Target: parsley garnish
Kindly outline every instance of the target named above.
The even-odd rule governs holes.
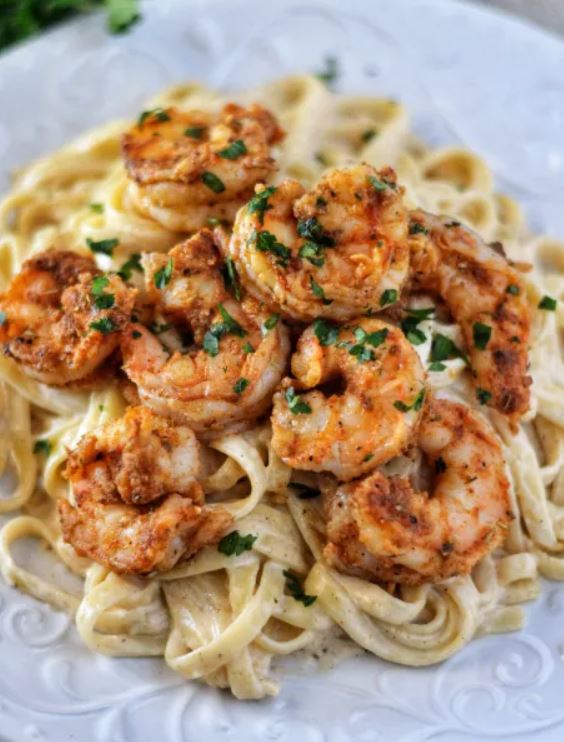
[[[425,234],[425,235],[429,234],[429,230],[421,224],[417,222],[411,222],[409,226],[409,234],[412,235]]]
[[[104,212],[104,204],[102,203],[90,203],[89,206],[90,210],[94,212],[94,213],[101,214]]]
[[[425,389],[421,389],[420,391],[411,405],[407,405],[402,400],[398,400],[393,403],[395,408],[403,412],[407,412],[411,410],[418,411],[420,410],[423,404],[425,396]]]
[[[321,299],[324,305],[330,305],[332,302],[332,300],[326,298],[325,293],[322,287],[314,280],[312,276],[310,276],[310,285],[313,293],[317,298]]]
[[[428,368],[429,368],[429,370],[434,372],[438,372],[442,371],[446,369],[446,365],[439,361],[430,364]]]
[[[295,490],[295,493],[299,499],[303,499],[303,500],[316,498],[320,495],[320,491],[312,488],[300,483],[290,483],[289,487]]]
[[[268,198],[275,193],[277,187],[271,186],[263,189],[261,192],[254,195],[247,204],[248,214],[257,213],[259,222],[262,225],[264,221],[264,215],[266,211],[271,209],[273,207],[268,204]]]
[[[115,298],[113,294],[105,294],[104,290],[109,284],[109,279],[105,276],[97,276],[92,280],[91,293],[94,298],[94,304],[97,309],[102,310],[111,308],[115,302]]]
[[[297,231],[299,236],[323,246],[328,247],[333,247],[335,244],[335,240],[323,228],[315,216],[304,220],[298,220],[297,225]]]
[[[354,344],[348,348],[349,354],[356,357],[358,362],[361,363],[375,360],[375,356],[374,352],[363,344]]]
[[[153,276],[153,281],[156,288],[162,290],[170,281],[172,276],[173,266],[173,259],[170,257],[165,266],[156,271]]]
[[[245,551],[252,550],[254,543],[258,537],[252,534],[242,535],[237,531],[233,531],[222,538],[218,544],[218,551],[227,556],[239,556]]]
[[[490,391],[478,387],[476,390],[476,396],[480,404],[483,405],[487,403],[491,399],[492,395]]]
[[[138,252],[130,256],[127,261],[123,263],[119,270],[117,272],[120,277],[125,281],[130,280],[133,271],[143,272],[144,270],[141,263],[141,256]]]
[[[250,383],[248,379],[244,378],[239,378],[233,387],[233,391],[237,394],[242,394],[249,384]]]
[[[170,120],[169,114],[161,107],[156,107],[156,108],[148,110],[143,111],[140,115],[138,119],[138,126],[141,127],[149,119],[153,119],[159,122],[165,122]]]
[[[310,414],[312,410],[309,404],[303,400],[301,398],[295,391],[294,387],[290,387],[285,391],[285,396],[290,412],[295,415],[300,414]]]
[[[310,241],[303,244],[298,253],[299,257],[308,261],[316,267],[323,267],[325,260],[323,256],[325,247]]]
[[[93,253],[97,253],[104,254],[108,256],[112,256],[114,248],[119,244],[119,239],[115,238],[111,238],[98,241],[95,241],[90,238],[86,238],[86,242],[88,246]]]
[[[506,289],[506,292],[510,294],[515,296],[520,294],[520,289],[518,285],[513,284],[509,284]]]
[[[225,148],[221,150],[217,153],[219,157],[230,160],[236,160],[241,156],[247,153],[247,149],[245,144],[243,140],[239,139],[230,144]]]
[[[550,311],[555,311],[557,307],[557,300],[549,296],[544,295],[538,305],[539,309]]]
[[[440,362],[455,357],[461,358],[465,363],[469,365],[469,361],[465,354],[461,351],[451,339],[444,335],[437,333],[434,337],[432,343],[430,360],[433,362]]]
[[[219,339],[225,335],[230,334],[240,337],[244,337],[247,333],[245,329],[232,317],[222,304],[218,304],[218,308],[223,321],[219,323],[215,323],[204,335],[202,346],[204,351],[213,357],[217,356],[219,352]]]
[[[247,333],[245,329],[233,318],[221,303],[219,303],[218,308],[221,316],[223,320],[223,323],[226,328],[224,334],[231,334],[235,335],[239,337],[244,337]]]
[[[47,439],[40,439],[35,442],[33,449],[33,454],[43,454],[47,457],[49,456],[52,450],[52,446],[51,442]]]
[[[309,607],[317,600],[317,596],[307,595],[304,591],[301,583],[299,577],[289,570],[284,570],[283,574],[286,579],[286,585],[290,593],[295,600],[303,603],[304,607]]]
[[[337,326],[333,325],[322,319],[316,319],[313,324],[313,331],[322,346],[329,346],[333,344],[337,341],[339,333],[339,329]]]
[[[142,338],[142,333],[136,330],[134,330],[131,335],[133,339],[139,339],[141,336]]]
[[[222,272],[225,288],[228,289],[239,302],[241,298],[241,289],[238,275],[235,264],[232,258],[229,255],[225,260],[225,264]]]
[[[475,322],[473,325],[473,340],[474,344],[477,349],[484,350],[487,346],[490,339],[492,330],[491,327],[480,322]]]
[[[184,135],[190,137],[194,139],[201,139],[203,136],[205,131],[205,127],[193,126],[195,127],[189,127],[184,130]]]
[[[395,302],[398,297],[398,293],[396,289],[386,289],[382,294],[380,298],[380,306],[385,306]]]
[[[277,324],[280,318],[280,314],[274,313],[265,320],[263,324],[260,332],[264,335],[269,331],[273,329]]]
[[[251,343],[247,341],[243,346],[243,352],[246,354],[250,354],[254,353],[254,349]]]
[[[331,88],[339,76],[340,72],[337,58],[331,55],[325,57],[324,63],[325,67],[314,75],[328,87]]]
[[[108,309],[114,306],[115,302],[115,298],[113,294],[102,294],[95,297],[94,303],[95,307],[99,310]]]
[[[409,341],[414,345],[419,345],[426,341],[426,335],[418,328],[418,324],[422,321],[429,318],[434,312],[434,307],[428,307],[430,308],[414,309],[407,309],[408,316],[403,319],[401,323],[401,329]]]
[[[140,20],[141,16],[138,10],[138,0],[106,0],[105,4],[107,8],[108,18],[108,27],[111,33],[118,34],[123,33],[129,29],[135,23]]]
[[[205,171],[201,176],[202,181],[209,189],[218,194],[225,191],[225,186],[221,179],[213,173],[209,171]]]
[[[91,292],[93,296],[98,296],[102,295],[104,290],[109,284],[109,280],[107,276],[101,275],[93,278],[92,283]]]
[[[103,334],[109,334],[117,330],[118,328],[111,318],[107,317],[100,318],[102,319],[91,322],[89,326],[91,329],[99,332]]]
[[[291,257],[291,250],[286,246],[278,241],[275,235],[267,231],[260,231],[256,233],[255,242],[256,249],[262,252],[266,252],[275,255],[278,259],[277,264],[286,268]]]
[[[374,176],[368,176],[369,181],[376,191],[381,192],[385,191],[389,188],[395,189],[397,187],[396,184],[391,181],[384,179],[379,179]]]

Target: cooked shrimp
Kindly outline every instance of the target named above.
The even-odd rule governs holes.
[[[204,229],[166,255],[157,253],[143,256],[147,290],[165,318],[180,334],[177,348],[163,346],[158,336],[136,323],[123,335],[122,346],[126,373],[137,386],[141,400],[153,409],[203,432],[238,427],[254,420],[268,409],[274,390],[285,372],[289,353],[289,333],[277,316],[270,313],[249,297],[240,301],[225,288],[220,257],[211,231]],[[235,274],[231,272],[233,292],[239,297],[239,288]],[[157,278],[166,274],[166,281]]]
[[[415,287],[435,291],[444,299],[455,321],[461,326],[466,342],[480,402],[486,402],[508,416],[515,424],[527,410],[529,403],[531,378],[528,374],[528,349],[531,319],[526,297],[526,289],[520,274],[508,261],[499,247],[485,244],[476,233],[452,220],[436,217],[421,211],[411,213],[412,224],[411,231],[417,233],[411,238],[413,281]]]
[[[417,491],[407,477],[387,477],[377,471],[366,477],[339,487],[326,501],[328,543],[324,555],[331,565],[345,572],[381,581],[414,584],[442,580],[458,574],[468,574],[477,562],[501,543],[511,518],[508,482],[501,448],[490,426],[466,406],[448,401],[434,399],[428,400],[419,432],[418,443],[434,474],[432,491]]]
[[[242,281],[249,291],[293,320],[309,322],[318,317],[347,320],[369,309],[379,309],[396,301],[408,272],[409,252],[407,243],[408,217],[402,199],[403,189],[397,186],[395,173],[390,167],[379,171],[365,164],[342,170],[333,170],[325,174],[314,188],[306,194],[298,181],[286,180],[277,187],[257,186],[255,197],[238,213],[228,251],[241,270]]]
[[[201,228],[210,217],[232,221],[238,208],[252,195],[254,184],[268,177],[275,168],[274,161],[270,155],[270,147],[282,138],[283,134],[272,114],[257,104],[245,109],[231,102],[218,114],[180,111],[173,108],[159,109],[142,114],[137,124],[122,139],[122,149],[128,174],[132,181],[132,195],[136,207],[172,231],[191,232]]]
[[[103,276],[92,259],[67,251],[52,250],[34,256],[24,263],[21,270],[12,280],[7,290],[0,298],[0,309],[3,319],[0,329],[0,340],[3,344],[5,354],[17,361],[29,375],[42,382],[58,386],[86,378],[118,347],[119,332],[129,320],[136,292],[129,288],[115,275]]]
[[[348,480],[365,473],[403,451],[409,443],[417,427],[423,405],[425,374],[416,352],[400,330],[379,320],[363,318],[351,326],[338,328],[320,320],[308,328],[299,339],[297,349],[292,358],[292,371],[296,379],[285,379],[281,390],[275,395],[272,418],[274,450],[285,463],[296,469],[331,472],[340,479]]]
[[[200,467],[198,442],[190,428],[172,426],[145,407],[130,407],[123,418],[109,423],[83,438],[69,456],[66,473],[72,488],[74,504],[61,499],[58,504],[63,536],[79,553],[109,567],[118,573],[139,574],[170,569],[180,558],[189,556],[204,546],[216,542],[231,523],[231,516],[223,510],[205,508],[202,488],[196,480]]]

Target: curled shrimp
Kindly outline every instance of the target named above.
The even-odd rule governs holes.
[[[378,581],[417,584],[443,580],[454,575],[468,574],[478,561],[501,543],[511,517],[508,482],[502,450],[490,426],[466,406],[445,400],[429,399],[426,405],[418,436],[418,444],[432,471],[432,488],[427,491],[416,490],[407,477],[393,476],[387,477],[378,470],[364,478],[340,486],[328,496],[325,504],[328,518],[325,556],[331,565],[343,571]]]
[[[251,293],[270,304],[290,319],[306,322],[321,317],[344,321],[371,309],[379,309],[396,301],[409,269],[408,216],[402,199],[403,189],[397,185],[394,171],[390,168],[377,171],[369,165],[359,165],[348,169],[328,171],[312,190],[306,193],[298,181],[286,180],[276,187],[257,186],[255,197],[238,213],[228,250],[240,270],[243,283]]]
[[[254,184],[268,177],[275,168],[274,161],[270,155],[270,147],[284,136],[274,116],[267,110],[256,104],[246,109],[230,102],[217,114],[194,111],[187,112],[172,108],[158,109],[142,114],[138,122],[122,139],[122,150],[128,175],[131,179],[133,201],[137,208],[169,229],[178,232],[192,232],[204,226],[209,217],[232,221],[238,208],[252,195]]]
[[[146,254],[143,259],[148,294],[172,329],[168,332],[157,335],[139,324],[134,324],[122,335],[122,349],[127,376],[137,385],[141,401],[158,412],[188,424],[195,430],[203,432],[240,427],[254,420],[269,408],[273,392],[285,372],[289,353],[288,331],[281,321],[250,297],[240,299],[240,290],[234,273],[225,273],[234,295],[225,287],[220,256],[211,231],[203,230],[167,254]]]
[[[531,314],[527,302],[524,282],[519,272],[508,262],[499,246],[486,245],[476,233],[450,219],[433,216],[422,211],[416,211],[411,213],[412,279],[415,287],[437,292],[444,300],[454,319],[461,327],[466,343],[480,403],[486,402],[507,416],[516,424],[529,407],[531,377],[527,373]]]
[[[59,386],[85,379],[118,347],[120,330],[129,322],[136,292],[127,287],[117,275],[105,276],[97,269],[94,260],[69,251],[52,250],[35,255],[24,263],[21,270],[12,280],[6,291],[0,298],[0,310],[3,321],[0,327],[0,341],[3,345],[4,353],[20,364],[27,374],[44,383]]]
[[[193,432],[188,427],[173,427],[145,407],[128,408],[123,418],[111,422],[84,437],[69,455],[65,473],[71,484],[74,503],[59,499],[58,510],[64,538],[80,555],[87,556],[120,574],[143,574],[171,569],[181,557],[189,557],[205,545],[216,543],[231,523],[231,517],[225,510],[205,508],[202,488],[196,479],[200,471],[199,447]]]
[[[273,448],[284,462],[295,469],[330,472],[340,479],[348,480],[365,473],[403,451],[409,443],[417,427],[424,399],[425,374],[416,352],[398,328],[376,319],[363,318],[353,325],[338,328],[320,319],[307,329],[299,339],[291,364],[295,379],[285,379],[280,390],[275,396],[272,416]]]

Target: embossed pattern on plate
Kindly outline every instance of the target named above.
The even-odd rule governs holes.
[[[534,229],[564,234],[564,44],[517,21],[449,0],[357,0],[348,3],[287,0],[267,4],[260,0],[145,0],[143,21],[126,37],[107,37],[101,16],[84,19],[55,31],[0,58],[0,190],[6,190],[10,170],[56,147],[84,129],[113,117],[135,113],[144,99],[169,83],[195,78],[230,89],[259,83],[287,73],[319,69],[326,54],[335,54],[341,61],[340,91],[393,95],[411,109],[417,131],[433,144],[461,143],[476,150],[493,165],[500,186],[524,202]],[[529,626],[521,633],[480,638],[441,667],[420,669],[396,667],[369,657],[351,660],[328,674],[287,669],[280,697],[259,703],[238,703],[225,694],[184,682],[156,660],[114,660],[91,654],[79,640],[68,618],[0,583],[0,742],[125,742],[157,738],[165,742],[217,740],[328,742],[398,740],[406,742],[502,739],[555,741],[564,738],[564,665],[560,655],[564,638],[564,587],[547,583],[539,601],[528,608]]]

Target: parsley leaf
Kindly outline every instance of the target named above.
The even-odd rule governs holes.
[[[165,266],[156,271],[153,276],[153,281],[156,288],[161,290],[165,288],[171,280],[173,268],[173,259],[170,257]]]
[[[157,122],[165,122],[170,120],[170,116],[164,109],[160,107],[156,107],[156,108],[148,110],[143,111],[140,115],[137,123],[140,128],[147,120],[152,119]]]
[[[446,365],[439,361],[431,363],[428,367],[429,371],[438,372],[442,371],[446,369]]]
[[[250,383],[248,379],[244,378],[239,378],[235,384],[233,386],[233,391],[237,394],[242,394],[249,384]]]
[[[218,194],[224,191],[226,187],[219,177],[213,173],[209,171],[205,171],[201,176],[202,181],[209,189]]]
[[[538,305],[539,309],[550,311],[555,311],[557,307],[557,300],[549,296],[544,295]]]
[[[317,600],[317,596],[307,595],[304,590],[298,576],[290,570],[284,570],[283,574],[286,579],[286,585],[290,593],[295,600],[303,603],[304,607],[309,607]]]
[[[271,209],[273,207],[268,204],[268,198],[276,192],[276,187],[271,186],[264,189],[260,192],[254,195],[247,204],[247,209],[249,214],[257,213],[259,222],[262,225],[264,221],[264,215],[266,211]]]
[[[225,260],[225,264],[222,270],[224,284],[227,290],[231,292],[236,299],[240,302],[241,296],[241,289],[237,270],[234,261],[229,255]]]
[[[184,135],[196,139],[201,139],[206,131],[205,127],[193,126],[195,127],[189,127],[184,130]]]
[[[451,339],[444,335],[437,333],[434,337],[432,343],[430,360],[433,362],[440,362],[456,357],[460,358],[468,365],[470,365],[467,356],[456,345]]]
[[[247,153],[247,149],[245,144],[243,140],[239,139],[233,142],[223,149],[217,153],[219,157],[230,160],[236,160],[241,156]]]
[[[380,298],[380,306],[385,306],[394,303],[398,297],[398,293],[396,289],[386,289],[382,294]]]
[[[309,404],[303,400],[301,398],[295,391],[294,387],[290,387],[285,391],[285,396],[290,412],[295,415],[300,414],[310,414],[312,410]]]
[[[219,339],[225,335],[230,334],[240,337],[244,337],[247,333],[245,329],[232,317],[222,304],[218,304],[218,308],[223,321],[219,323],[215,323],[204,335],[202,346],[203,350],[209,355],[213,357],[217,356],[219,352]]]
[[[107,8],[108,16],[107,21],[109,30],[114,34],[118,34],[123,33],[129,29],[132,25],[139,21],[141,17],[138,11],[138,0],[106,0],[105,4]]]
[[[91,203],[90,202],[89,207],[91,211],[98,214],[102,214],[104,211],[104,204],[102,203]]]
[[[328,247],[332,247],[336,244],[334,238],[325,231],[315,216],[304,220],[298,220],[297,225],[297,231],[299,236],[323,246]]]
[[[231,334],[235,335],[239,337],[244,337],[247,333],[245,329],[233,318],[221,303],[219,303],[218,308],[224,324],[225,328],[224,334]]]
[[[487,346],[491,336],[492,331],[491,327],[480,322],[475,322],[473,325],[473,340],[474,344],[477,349],[484,350]]]
[[[490,391],[478,387],[476,390],[476,396],[480,404],[483,405],[487,403],[491,399],[492,395]]]
[[[254,353],[254,349],[251,343],[247,341],[243,346],[243,352],[246,354],[250,354]]]
[[[245,551],[252,550],[254,543],[258,537],[252,534],[242,535],[237,531],[233,531],[222,538],[218,544],[218,551],[227,556],[239,556]]]
[[[313,293],[317,298],[321,299],[324,305],[330,305],[332,302],[332,300],[326,298],[325,293],[322,287],[314,280],[312,276],[310,276],[310,285]]]
[[[324,254],[324,247],[311,241],[308,241],[303,244],[298,253],[299,257],[308,261],[313,265],[317,267],[322,267],[325,261]]]
[[[40,439],[35,442],[33,449],[33,454],[43,454],[47,457],[49,456],[52,450],[52,446],[51,442],[47,439]]]
[[[512,295],[516,296],[520,294],[520,289],[518,285],[513,284],[509,284],[506,289],[506,292]]]
[[[393,403],[395,408],[405,413],[411,410],[418,411],[420,410],[423,404],[425,396],[425,390],[423,387],[420,391],[411,405],[407,405],[402,400],[398,400]]]
[[[100,319],[92,322],[89,325],[90,328],[103,334],[109,334],[117,330],[118,328],[111,318],[107,317],[104,317]]]
[[[95,241],[90,238],[86,238],[86,242],[88,246],[93,253],[97,253],[104,254],[108,256],[112,256],[114,248],[119,244],[119,239],[115,238],[111,238],[98,241]]]
[[[339,333],[339,328],[322,319],[316,319],[313,324],[313,331],[322,346],[328,346],[332,345],[337,341]]]
[[[409,226],[409,234],[412,235],[425,234],[425,235],[429,234],[429,230],[421,224],[417,222],[411,222]]]
[[[278,258],[277,264],[286,268],[291,257],[291,250],[286,246],[278,241],[275,235],[267,231],[260,231],[256,233],[255,240],[255,246],[258,251],[272,254]]]
[[[332,88],[340,74],[339,65],[337,58],[331,55],[325,57],[323,69],[315,74],[316,77],[328,87]]]
[[[109,284],[109,280],[107,276],[103,275],[95,276],[92,281],[91,292],[93,296],[98,296],[102,295],[104,290]]]
[[[280,318],[280,314],[274,313],[267,318],[264,322],[261,329],[261,332],[264,336],[269,331],[273,329],[277,324]]]
[[[141,262],[141,255],[138,253],[134,253],[125,261],[117,272],[118,275],[125,281],[130,280],[133,271],[144,272]]]

